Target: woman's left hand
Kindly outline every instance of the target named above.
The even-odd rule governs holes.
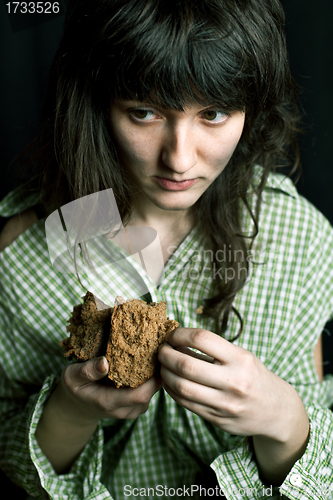
[[[266,368],[264,364],[252,353],[207,330],[186,328],[178,328],[168,335],[167,340],[160,348],[159,355],[163,385],[168,394],[180,405],[197,414],[217,427],[229,433],[244,436],[252,436],[257,457],[261,457],[262,461],[272,458],[271,454],[278,454],[283,462],[285,453],[293,461],[287,472],[296,460],[304,453],[309,433],[309,421],[303,404],[296,390],[288,383]],[[194,353],[188,348],[195,348],[208,356]]]

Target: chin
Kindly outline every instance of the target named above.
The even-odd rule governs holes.
[[[199,198],[195,196],[195,198],[190,200],[188,199],[182,199],[174,201],[152,200],[155,205],[159,208],[163,210],[178,211],[182,211],[190,209],[196,203]]]

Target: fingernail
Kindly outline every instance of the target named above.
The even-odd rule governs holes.
[[[95,360],[94,367],[95,365],[95,370],[99,373],[103,374],[106,373],[107,369],[107,361],[105,357],[103,355]]]

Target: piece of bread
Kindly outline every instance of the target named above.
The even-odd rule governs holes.
[[[106,358],[109,363],[109,377],[117,387],[125,386],[136,387],[149,379],[153,374],[156,368],[158,347],[163,343],[168,333],[178,327],[179,323],[167,317],[167,306],[165,302],[147,304],[141,300],[133,300],[119,305],[115,305],[111,320],[111,333],[107,347]]]
[[[84,297],[83,304],[74,306],[73,312],[68,322],[67,330],[71,336],[59,342],[65,350],[64,356],[70,359],[74,357],[79,361],[85,361],[105,354],[107,338],[105,337],[109,335],[110,329],[112,309],[108,307],[96,298],[93,294],[88,291]],[[104,309],[98,310],[96,303],[99,303],[99,307],[105,307]]]
[[[71,336],[60,343],[66,351],[64,355],[70,358],[74,356],[78,361],[85,361],[104,354],[109,363],[109,379],[113,381],[117,388],[122,387],[137,387],[149,379],[155,371],[157,362],[157,352],[159,347],[164,341],[167,334],[179,326],[179,323],[167,317],[166,302],[148,304],[141,300],[136,299],[130,301],[116,300],[115,308],[97,309],[94,295],[87,291],[83,304],[75,306],[67,328]],[[101,301],[99,306],[106,307]]]

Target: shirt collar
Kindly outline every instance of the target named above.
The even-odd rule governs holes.
[[[268,176],[266,184],[264,190],[276,190],[284,193],[294,198],[298,198],[298,193],[296,188],[292,180],[284,174],[271,172]],[[257,164],[254,171],[253,182],[255,187],[259,185],[262,177],[263,168]]]

